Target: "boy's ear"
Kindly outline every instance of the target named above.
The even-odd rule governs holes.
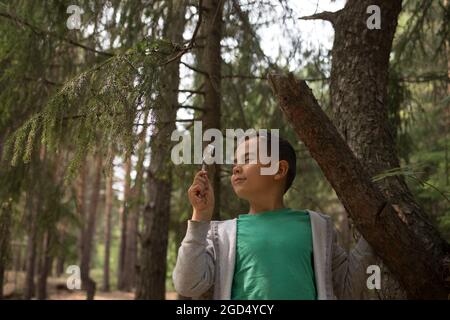
[[[287,161],[285,160],[281,160],[279,161],[278,170],[274,177],[276,181],[284,178],[287,174],[289,167],[289,165]]]

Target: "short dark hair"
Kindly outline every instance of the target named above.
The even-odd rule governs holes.
[[[283,160],[287,161],[289,166],[288,171],[286,177],[286,182],[285,186],[284,193],[286,193],[292,185],[293,182],[296,176],[296,154],[294,149],[292,145],[285,139],[277,135],[271,133],[267,131],[263,133],[257,131],[256,135],[248,137],[249,139],[255,137],[259,137],[261,136],[266,138],[267,142],[267,148],[268,156],[271,156],[271,141],[273,137],[278,138],[279,142],[279,160]]]

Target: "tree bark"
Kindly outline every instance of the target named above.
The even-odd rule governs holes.
[[[150,145],[151,149],[151,161],[147,173],[147,180],[148,202],[143,212],[144,227],[141,244],[141,252],[139,274],[139,280],[137,288],[136,299],[165,299],[165,290],[168,238],[170,214],[170,203],[172,184],[172,175],[170,154],[171,138],[172,131],[176,128],[174,123],[178,107],[179,67],[178,60],[167,65],[161,79],[160,96],[153,114],[156,121]],[[182,43],[187,1],[176,1],[170,3],[163,33],[164,37],[176,43]]]
[[[125,282],[125,265],[129,262],[126,259],[126,253],[128,237],[127,233],[129,220],[128,222],[129,205],[130,195],[131,173],[132,166],[131,159],[131,154],[127,154],[125,162],[125,169],[124,192],[124,198],[120,214],[121,226],[121,239],[119,253],[118,278],[118,290],[125,290],[128,285]]]
[[[38,207],[36,204],[36,200],[33,196],[29,194],[28,196],[29,224],[29,232],[27,242],[26,275],[24,293],[24,300],[30,300],[34,296],[35,292],[35,282],[34,282],[36,262],[37,248],[37,213]]]
[[[103,277],[103,291],[108,292],[110,291],[110,266],[111,232],[112,213],[113,197],[113,170],[111,170],[106,178],[106,185],[105,204],[104,227],[104,242],[105,250],[104,254]]]
[[[12,211],[11,204],[8,200],[0,209],[0,300],[3,299],[3,291],[4,281],[6,270],[6,266],[10,256],[10,241],[11,233]],[[22,250],[20,247],[18,249]],[[1,157],[1,151],[0,154]]]
[[[101,178],[102,158],[100,154],[98,154],[95,159],[96,164],[94,174],[94,182],[92,186],[90,204],[87,220],[87,224],[85,230],[82,242],[83,242],[83,248],[81,258],[81,263],[80,267],[82,286],[86,291],[87,295],[87,300],[93,300],[95,295],[96,288],[96,284],[94,280],[90,278],[89,273],[91,262],[93,244],[96,226],[97,210],[99,199]]]
[[[39,300],[43,300],[47,299],[47,280],[51,266],[52,256],[51,258],[50,252],[51,238],[51,234],[48,230],[45,234],[43,241],[42,256],[41,266],[39,271],[38,288],[37,293],[37,297]]]
[[[204,131],[211,128],[221,129],[221,63],[222,65],[221,51],[222,29],[223,25],[222,18],[224,1],[210,0],[203,1],[203,18],[200,30],[203,48],[199,61],[199,68],[205,72],[204,101],[203,105],[204,113],[202,118]],[[220,220],[220,185],[220,164],[214,164],[208,168],[215,196],[215,205],[213,215],[213,220]],[[206,141],[204,147],[209,143]]]
[[[400,167],[395,138],[395,132],[396,128],[392,128],[388,120],[388,87],[389,59],[398,18],[402,4],[402,0],[382,0],[374,1],[370,0],[358,1],[352,0],[347,2],[345,8],[335,15],[333,23],[335,31],[334,45],[332,51],[332,61],[330,91],[331,95],[331,106],[335,124],[351,149],[364,166],[371,178],[387,170]],[[426,213],[414,199],[402,175],[398,175],[385,178],[376,183],[390,202],[398,205],[407,216],[411,216],[411,221],[420,216],[419,221],[428,221]],[[381,298],[404,298],[405,294],[395,279],[385,267],[383,274],[381,293]],[[381,30],[372,30],[368,29],[366,22],[369,15],[366,11],[369,5],[378,5],[381,13]]]
[[[129,216],[127,228],[127,243],[125,253],[125,259],[126,263],[124,266],[124,286],[123,290],[128,291],[132,291],[136,285],[136,277],[138,261],[138,242],[139,222],[141,207],[140,205],[142,196],[145,153],[147,144],[146,139],[148,126],[146,124],[140,134],[140,141],[136,166],[136,176],[134,184],[130,191],[129,211]],[[145,123],[147,123],[149,112],[144,115]]]
[[[450,258],[450,245],[443,240],[436,229],[432,226],[423,214],[415,212],[407,212],[397,203],[389,201],[376,185],[371,180],[371,176],[364,165],[359,161],[318,104],[311,91],[304,81],[298,81],[291,74],[287,77],[272,74],[269,79],[280,106],[299,137],[308,148],[312,156],[317,162],[353,220],[357,228],[399,280],[407,292],[409,299],[447,299],[449,290],[448,283],[448,262]]]
[[[63,254],[57,257],[56,268],[56,276],[58,277],[62,277],[60,276],[64,273],[65,257]]]

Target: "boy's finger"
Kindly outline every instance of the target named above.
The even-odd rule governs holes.
[[[207,174],[207,172],[202,170],[201,170],[197,172],[195,176],[195,178],[203,176],[206,174]]]
[[[192,191],[194,194],[203,193],[206,188],[203,185],[197,184],[192,188]]]

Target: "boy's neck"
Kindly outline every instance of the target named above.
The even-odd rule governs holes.
[[[278,199],[274,199],[274,201],[268,201],[264,203],[258,202],[259,203],[254,203],[250,202],[250,205],[249,214],[257,214],[261,212],[272,211],[280,209],[285,208],[285,206],[282,198]]]

